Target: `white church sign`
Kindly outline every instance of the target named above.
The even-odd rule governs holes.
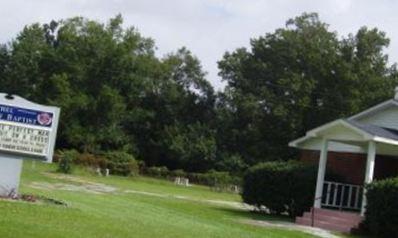
[[[52,160],[56,136],[60,109],[56,107],[40,105],[29,101],[18,96],[6,96],[8,95],[0,92],[0,196],[9,196],[16,193],[18,188],[20,174],[22,166],[22,159],[29,158],[42,160],[50,163]]]

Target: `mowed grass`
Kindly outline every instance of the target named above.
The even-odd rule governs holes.
[[[113,176],[105,178],[96,176],[81,170],[76,171],[76,175],[61,177],[55,173],[55,165],[38,163],[33,167],[31,161],[25,161],[20,189],[22,193],[40,195],[63,201],[69,205],[63,206],[51,204],[20,202],[0,200],[0,238],[34,237],[75,237],[94,238],[107,237],[111,238],[120,237],[168,237],[172,238],[185,237],[226,237],[230,238],[239,237],[298,237],[315,237],[310,235],[296,231],[280,230],[244,224],[240,221],[250,219],[271,219],[238,208],[233,205],[240,202],[240,196],[235,194],[214,192],[203,186],[181,187],[167,181],[141,177],[131,178]],[[115,188],[113,192],[95,193],[88,191],[76,191],[72,188],[83,186],[88,183],[99,183]],[[37,185],[49,186],[42,188]],[[73,187],[63,187],[69,184]],[[53,189],[51,185],[59,187]]]

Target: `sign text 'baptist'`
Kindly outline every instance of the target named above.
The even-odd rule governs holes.
[[[53,113],[21,108],[20,107],[10,106],[0,104],[0,150],[40,156],[45,156],[48,151],[52,121],[53,117]]]

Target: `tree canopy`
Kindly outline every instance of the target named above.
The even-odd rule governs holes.
[[[94,153],[99,151],[122,150],[132,153],[144,160],[150,165],[165,164],[171,167],[183,166],[190,167],[186,160],[198,165],[197,169],[207,169],[206,160],[214,160],[214,139],[208,122],[213,116],[214,91],[211,85],[206,79],[198,59],[187,48],[182,48],[162,58],[156,58],[154,40],[144,37],[134,28],[123,29],[121,16],[117,16],[105,24],[79,17],[60,21],[54,21],[43,25],[35,24],[25,27],[15,40],[0,48],[0,77],[2,88],[5,92],[14,93],[40,103],[58,106],[62,108],[57,148],[76,148],[82,151]],[[196,138],[193,134],[201,135]]]
[[[223,94],[221,107],[229,119],[226,132],[223,137],[230,141],[228,151],[234,151],[246,158],[248,163],[255,163],[261,160],[287,159],[293,151],[286,149],[289,141],[303,135],[309,129],[338,118],[350,115],[391,97],[394,87],[398,84],[396,65],[388,65],[388,59],[383,50],[389,45],[389,40],[384,33],[376,29],[360,28],[357,33],[340,39],[336,33],[329,30],[328,25],[320,21],[317,14],[313,13],[299,16],[286,22],[286,27],[251,40],[250,48],[239,48],[232,52],[227,52],[219,63],[220,75],[228,84]]]
[[[220,76],[227,84],[225,90],[216,93],[208,80],[199,60],[187,49],[183,47],[163,57],[157,57],[154,40],[144,37],[134,28],[124,28],[121,15],[111,19],[105,24],[79,17],[42,24],[28,25],[9,43],[0,46],[0,83],[3,91],[16,94],[39,103],[55,105],[62,108],[57,148],[71,148],[93,153],[104,151],[125,151],[144,161],[147,165],[166,166],[171,169],[183,169],[190,171],[226,170],[239,175],[248,166],[262,161],[291,159],[292,153],[286,144],[309,129],[339,117],[346,116],[362,110],[391,96],[392,90],[398,83],[396,65],[390,65],[384,51],[390,42],[383,31],[363,27],[355,34],[341,38],[319,19],[316,13],[302,15],[287,21],[286,26],[260,37],[251,39],[250,47],[227,52],[219,62]]]

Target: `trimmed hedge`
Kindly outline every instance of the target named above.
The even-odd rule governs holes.
[[[367,205],[366,209],[365,220],[362,227],[372,234],[378,237],[385,237],[391,238],[398,237],[398,178],[390,178],[384,180],[376,181],[371,184],[367,187]]]
[[[243,181],[243,191],[242,195],[244,202],[255,206],[261,210],[264,206],[270,213],[277,214],[287,213],[291,218],[300,215],[311,207],[313,202],[317,174],[317,170],[316,166],[308,165],[294,161],[287,162],[272,162],[262,163],[250,168],[245,175]]]

